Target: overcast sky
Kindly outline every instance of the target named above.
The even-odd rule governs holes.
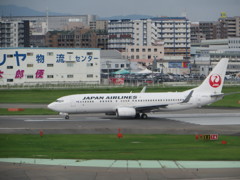
[[[181,16],[184,11],[188,12],[187,13],[187,17],[192,21],[200,21],[217,20],[220,15],[220,12],[226,12],[228,16],[240,16],[240,0],[0,0],[0,5],[14,5],[27,7],[39,11],[46,11],[47,7],[52,12],[66,13],[79,15],[84,14],[92,14],[97,15],[101,17],[105,17],[121,15],[137,14],[157,16]]]

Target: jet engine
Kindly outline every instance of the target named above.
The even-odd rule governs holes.
[[[117,117],[135,117],[136,115],[136,109],[131,107],[121,107],[117,109],[116,112]]]

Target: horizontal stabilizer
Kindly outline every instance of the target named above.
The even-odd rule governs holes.
[[[230,93],[224,93],[211,95],[211,97],[224,97],[224,96],[236,94],[240,94],[240,92],[232,92]]]
[[[222,97],[226,95],[222,93],[220,94],[214,94],[210,96],[212,97]]]

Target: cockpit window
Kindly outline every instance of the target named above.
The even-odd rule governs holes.
[[[65,101],[63,100],[58,100],[60,99],[56,100],[56,102],[61,103]]]

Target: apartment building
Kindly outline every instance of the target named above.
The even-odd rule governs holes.
[[[240,16],[236,16],[234,17],[227,17],[219,18],[218,22],[219,21],[221,25],[222,26],[227,28],[227,31],[224,32],[226,33],[225,37],[240,37]]]
[[[182,56],[186,59],[190,59],[190,49],[191,45],[190,38],[191,37],[190,30],[190,22],[187,18],[183,17],[160,17],[158,18],[153,18],[152,20],[154,21],[157,28],[157,39],[160,40],[164,41],[164,54],[167,56]]]
[[[222,16],[222,17],[218,19],[218,21],[201,22],[193,23],[191,25],[191,42],[194,43],[198,43],[202,40],[224,39],[226,39],[230,37],[240,37],[240,17],[238,16],[232,17]]]
[[[13,21],[1,20],[0,23],[0,47],[29,47],[29,43],[30,39],[29,38],[30,34],[29,29],[29,21]]]
[[[129,19],[124,19],[122,20],[110,20],[108,24],[108,34],[109,38],[108,43],[108,48],[111,49],[115,49],[120,51],[124,51],[127,46],[134,45],[134,21]]]
[[[77,29],[73,31],[49,31],[46,35],[46,46],[49,47],[71,48],[96,48],[107,49],[107,44],[108,36],[105,31],[101,31],[101,30],[96,31],[89,29]]]
[[[127,46],[150,46],[155,44],[160,40],[164,42],[165,55],[175,55],[179,56],[180,55],[186,58],[190,58],[190,21],[183,17],[160,17],[156,18],[140,20],[131,20],[127,19],[119,20],[113,20],[109,21],[108,28],[109,39],[108,44],[108,49],[116,49],[120,51],[125,51]]]

